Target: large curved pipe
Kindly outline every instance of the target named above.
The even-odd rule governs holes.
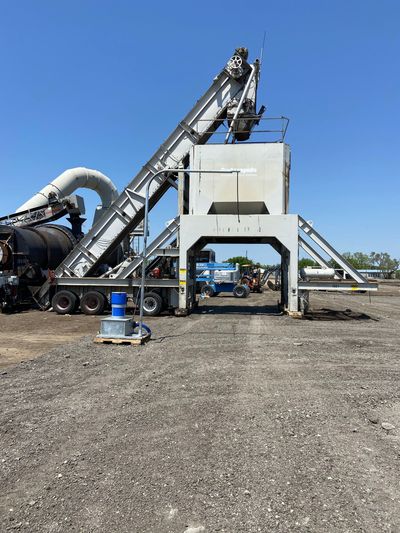
[[[39,192],[17,209],[16,212],[23,211],[36,208],[41,206],[48,201],[50,193],[54,194],[60,199],[71,194],[76,190],[80,188],[85,188],[93,190],[99,194],[103,208],[108,208],[118,195],[117,189],[111,180],[107,176],[96,170],[89,169],[82,167],[78,167],[67,170],[61,174]]]

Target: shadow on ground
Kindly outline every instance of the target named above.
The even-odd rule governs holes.
[[[282,315],[282,313],[279,309],[277,305],[253,305],[255,306],[242,305],[203,305],[198,307],[194,312],[196,314],[216,314],[220,315],[227,314],[234,314],[257,315]]]
[[[312,310],[307,313],[304,318],[308,320],[325,321],[361,321],[366,320],[379,321],[379,319],[373,317],[367,314],[363,313],[355,312],[350,309],[342,310],[335,310],[327,308],[322,308],[320,309]]]

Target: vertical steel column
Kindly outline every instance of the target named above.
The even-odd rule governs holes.
[[[153,174],[146,184],[145,199],[144,226],[144,235],[142,257],[143,258],[142,265],[142,272],[140,290],[140,303],[139,326],[138,336],[143,337],[142,330],[143,332],[143,316],[144,312],[143,308],[144,298],[144,292],[146,272],[147,241],[148,233],[149,198],[150,186],[154,179],[163,174],[168,176],[172,173],[177,173],[177,168],[165,168]],[[227,174],[239,173],[241,171],[235,170],[200,170],[184,169],[184,173],[190,174],[191,173],[195,173],[199,174],[204,173]],[[179,265],[179,280],[181,277],[181,268]],[[185,271],[185,283],[186,281],[186,270]],[[169,176],[166,180],[170,179]],[[184,268],[186,269],[186,263]]]

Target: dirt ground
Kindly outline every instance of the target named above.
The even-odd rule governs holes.
[[[92,341],[100,319],[82,316],[61,317],[51,313],[32,312],[0,317],[0,488],[0,531],[51,532],[199,533],[204,532],[400,532],[400,285],[385,284],[377,294],[313,294],[313,313],[303,321],[278,314],[273,293],[253,295],[244,301],[222,296],[204,301],[196,314],[183,319],[166,316],[149,320],[153,333],[152,341],[142,347],[94,345]]]
[[[99,327],[100,317],[81,315],[68,315],[64,316],[46,312],[34,311],[25,311],[20,313],[9,315],[0,313],[0,369],[15,363],[31,360],[61,344],[73,342],[83,336],[95,333]]]

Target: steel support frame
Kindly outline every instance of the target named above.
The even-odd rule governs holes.
[[[298,308],[298,215],[240,215],[240,222],[236,215],[181,215],[180,220],[179,288],[179,307],[178,314],[183,315],[188,313],[193,297],[188,287],[190,259],[197,242],[209,239],[216,239],[220,242],[228,243],[233,239],[243,239],[244,244],[249,239],[259,238],[261,244],[266,239],[276,239],[281,245],[283,267],[287,274],[286,294],[283,303],[286,311],[296,313]]]
[[[300,216],[299,217],[299,228],[323,250],[328,255],[338,263],[344,270],[347,273],[359,284],[368,284],[367,280],[349,263],[345,259],[341,254],[340,254],[314,229],[312,225]],[[313,250],[311,246],[308,246],[310,250],[316,254],[315,250]],[[304,247],[305,241],[302,239],[301,245]],[[318,258],[317,261],[321,264]]]
[[[299,246],[301,246],[304,251],[316,262],[323,268],[330,268],[330,266],[326,260],[315,250],[300,236],[299,237]],[[334,279],[341,279],[341,276],[340,276],[336,274]]]

